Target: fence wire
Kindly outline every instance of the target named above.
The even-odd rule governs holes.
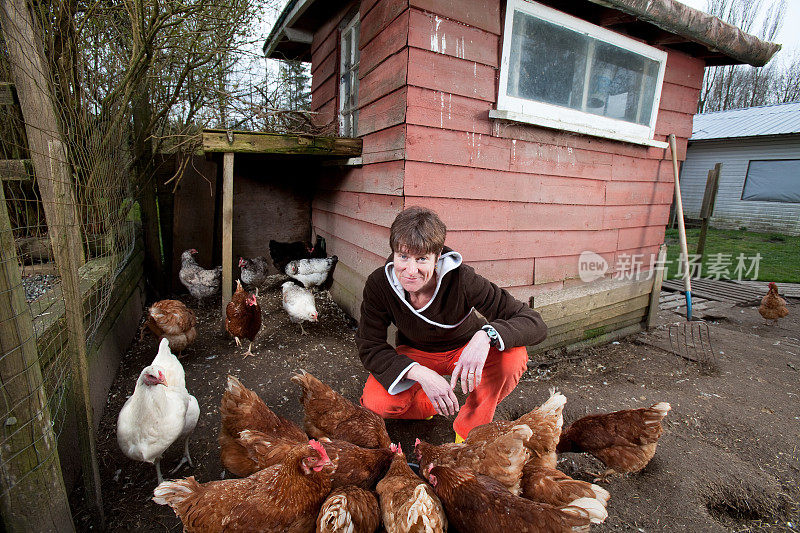
[[[23,485],[50,483],[53,479],[33,480],[34,476],[61,476],[53,464],[56,445],[68,415],[68,401],[74,391],[70,338],[82,339],[89,354],[99,347],[113,317],[115,282],[133,255],[139,223],[139,210],[132,178],[126,108],[111,97],[117,79],[111,76],[100,49],[91,49],[91,38],[99,38],[100,22],[75,13],[75,2],[29,4],[16,0],[0,0],[0,181],[3,199],[0,206],[0,397],[0,502],[13,505]],[[68,320],[69,282],[77,278],[82,321]],[[82,323],[81,331],[70,331],[70,324]]]

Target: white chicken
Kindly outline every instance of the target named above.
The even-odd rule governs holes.
[[[339,258],[335,255],[327,258],[322,258],[300,259],[289,262],[285,268],[285,273],[292,278],[302,283],[304,287],[309,289],[316,288],[325,289],[329,288],[332,275]]]
[[[157,365],[151,365],[142,369],[133,394],[126,402],[119,414],[117,424],[117,439],[119,447],[126,456],[135,460],[155,464],[159,484],[163,481],[160,466],[160,460],[163,453],[177,440],[184,438],[184,455],[179,464],[171,473],[176,471],[186,462],[192,465],[189,449],[189,436],[194,429],[199,417],[199,406],[196,398],[188,393],[185,388],[171,387],[167,383],[166,369]]]
[[[310,289],[305,288],[299,285],[294,281],[288,281],[282,284],[282,304],[290,318],[291,322],[299,324],[301,329],[302,334],[306,334],[302,324],[303,321],[318,322],[318,314],[316,309],[314,296]]]

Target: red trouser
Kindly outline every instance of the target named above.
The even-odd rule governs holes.
[[[466,437],[472,428],[492,421],[498,403],[512,391],[527,368],[528,357],[526,347],[514,347],[501,352],[494,348],[490,348],[483,371],[480,385],[470,394],[454,420],[453,427],[458,436]],[[404,391],[392,396],[370,373],[360,400],[361,404],[384,418],[403,419],[424,419],[436,414],[435,410],[429,399],[418,383]],[[429,353],[402,345],[397,347],[397,352],[442,375],[447,375],[452,373],[464,347],[441,353]]]

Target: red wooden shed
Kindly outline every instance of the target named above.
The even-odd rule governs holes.
[[[745,63],[761,66],[779,49],[715,18],[672,0],[352,0],[293,0],[288,3],[264,46],[267,57],[311,61],[313,107],[322,123],[338,121],[340,134],[363,138],[363,156],[325,168],[312,202],[312,226],[340,259],[332,292],[335,300],[357,318],[365,277],[389,255],[389,226],[398,212],[411,204],[436,209],[448,227],[447,243],[478,271],[541,311],[551,329],[545,347],[603,340],[641,329],[646,324],[652,289],[660,284],[650,270],[662,244],[673,194],[673,178],[666,136],[677,135],[679,159],[683,161],[706,65]],[[605,275],[589,276],[592,263],[601,268],[607,263]],[[584,277],[579,275],[579,259],[583,256]]]

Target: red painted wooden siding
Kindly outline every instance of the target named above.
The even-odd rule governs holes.
[[[463,253],[465,260],[520,298],[572,284],[577,276],[578,255],[587,249],[599,253],[612,265],[625,254],[638,253],[651,257],[663,240],[674,185],[668,150],[519,124],[491,121],[488,116],[497,99],[503,2],[495,0],[361,0],[360,132],[364,139],[363,168],[330,169],[322,179],[313,206],[314,225],[321,233],[333,236],[334,252],[339,245],[358,264],[352,269],[366,276],[369,264],[380,265],[387,248],[388,227],[398,211],[409,205],[425,205],[437,210],[449,227],[447,244]],[[671,132],[678,137],[678,157],[683,161],[703,75],[704,61],[669,49],[655,138],[664,141]],[[314,36],[314,107],[326,111],[335,99],[331,94],[330,57],[338,57],[338,23],[324,27],[328,34]]]

